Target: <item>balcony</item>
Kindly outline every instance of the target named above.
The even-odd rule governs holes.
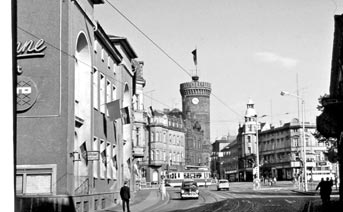
[[[144,156],[144,150],[143,152],[144,148],[142,147],[133,147],[132,152],[132,156],[135,158],[143,158]]]

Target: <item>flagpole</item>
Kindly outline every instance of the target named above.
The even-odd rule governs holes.
[[[196,72],[195,76],[199,75],[197,73],[197,47],[194,47],[196,48],[192,51],[193,57],[193,61],[195,65],[196,71]]]
[[[196,76],[198,76],[197,71],[197,46],[195,47],[196,51],[196,61],[195,65],[196,69]]]

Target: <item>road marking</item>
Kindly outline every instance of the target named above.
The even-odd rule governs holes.
[[[296,202],[295,200],[289,200],[285,199],[286,202],[290,204],[292,204]]]

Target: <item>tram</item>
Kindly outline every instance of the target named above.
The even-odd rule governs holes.
[[[207,186],[211,185],[212,181],[212,178],[210,172],[207,167],[190,166],[186,166],[184,170],[180,171],[169,171],[167,175],[167,179],[166,181],[167,185],[174,187],[180,187],[182,183],[183,180],[187,179],[191,179],[197,182],[198,186]]]

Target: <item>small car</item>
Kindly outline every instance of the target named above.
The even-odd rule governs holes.
[[[218,191],[222,189],[230,190],[229,189],[229,181],[225,179],[220,179],[217,184],[217,189]]]
[[[198,187],[197,182],[196,182],[192,180],[184,180],[181,185],[180,191],[180,195],[181,199],[188,198],[194,198],[198,199],[199,197],[199,191]]]

